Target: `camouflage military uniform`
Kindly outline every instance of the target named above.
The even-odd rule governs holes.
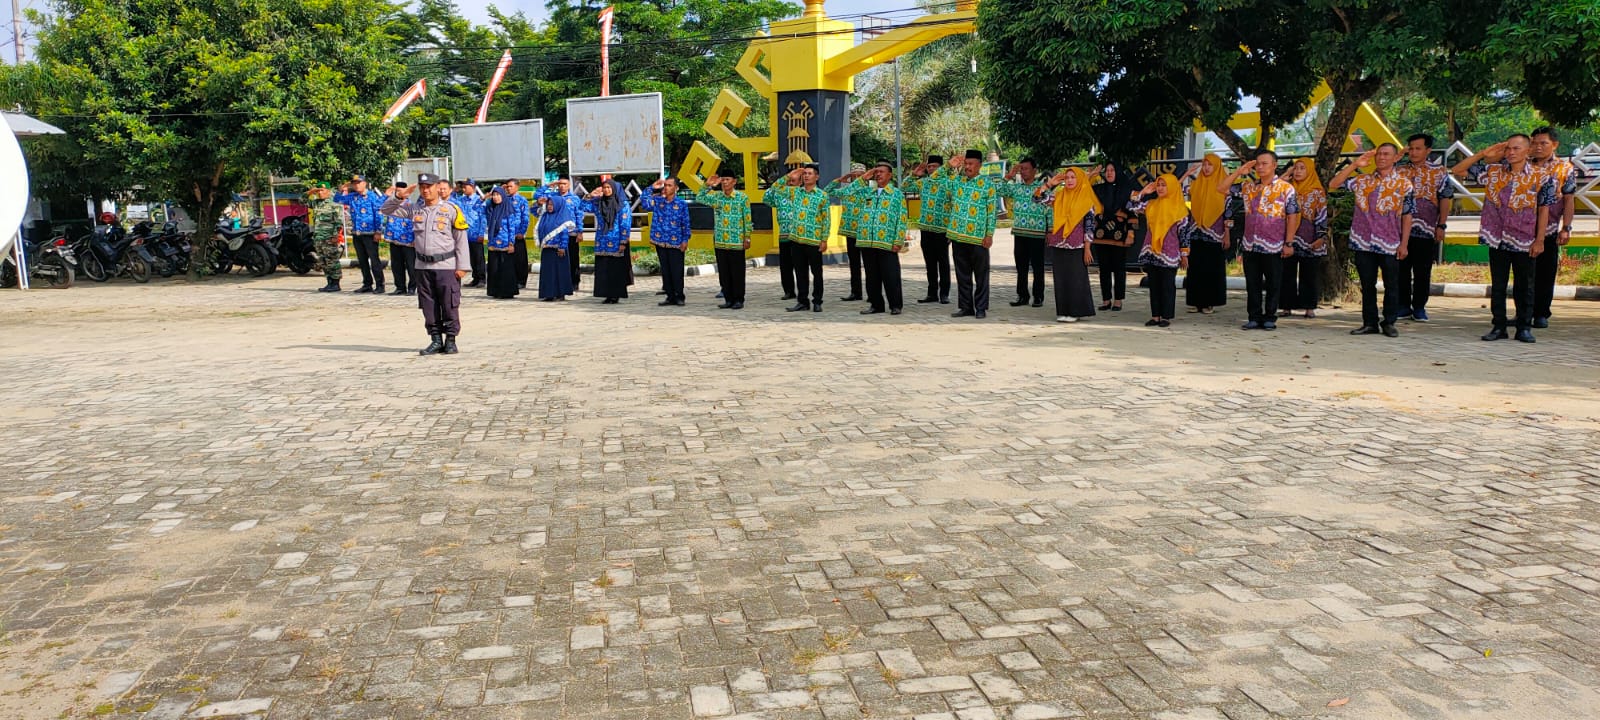
[[[342,255],[338,241],[338,233],[342,226],[341,206],[330,199],[328,200],[311,200],[308,206],[311,216],[312,232],[317,254],[322,264],[325,277],[330,284],[337,283],[342,279]]]

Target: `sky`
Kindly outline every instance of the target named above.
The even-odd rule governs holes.
[[[536,20],[543,19],[547,14],[545,8],[545,0],[455,0],[465,16],[477,23],[487,23],[489,19],[487,7],[492,4],[504,12],[521,11]],[[825,7],[828,12],[835,15],[850,15],[908,9],[916,6],[915,0],[828,0]],[[802,6],[804,0],[790,0]]]

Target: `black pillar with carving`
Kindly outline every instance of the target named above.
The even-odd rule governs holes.
[[[824,184],[846,173],[850,163],[849,116],[849,94],[841,91],[817,90],[783,92],[778,93],[777,115],[780,165],[786,170],[799,159],[798,151],[820,165],[820,183]]]

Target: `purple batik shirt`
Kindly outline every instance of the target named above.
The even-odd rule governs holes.
[[[1415,210],[1412,217],[1411,237],[1434,240],[1436,228],[1440,222],[1440,201],[1453,198],[1455,188],[1450,184],[1448,170],[1437,164],[1425,163],[1421,165],[1409,164],[1398,166],[1397,170],[1412,182],[1415,199]]]
[[[1479,242],[1491,248],[1514,252],[1529,252],[1535,240],[1538,208],[1553,206],[1558,201],[1554,179],[1528,161],[1521,168],[1515,169],[1504,163],[1487,164],[1480,162],[1468,170],[1469,179],[1482,185],[1485,191],[1484,206],[1481,214]]]
[[[1388,173],[1376,172],[1349,178],[1342,187],[1356,196],[1348,244],[1353,250],[1396,255],[1401,244],[1411,231],[1405,217],[1415,212],[1415,198],[1412,181],[1392,167]]]
[[[1239,193],[1245,212],[1245,226],[1241,246],[1244,251],[1275,254],[1281,253],[1288,236],[1288,216],[1299,214],[1299,206],[1294,187],[1280,177],[1265,183],[1251,181],[1235,186],[1233,191]]]

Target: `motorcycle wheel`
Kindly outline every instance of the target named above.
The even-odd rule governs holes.
[[[304,276],[311,272],[314,264],[310,258],[302,255],[297,255],[289,258],[285,263],[288,268],[297,275]]]
[[[271,256],[268,250],[258,243],[252,243],[241,249],[239,255],[239,264],[250,273],[251,277],[261,277],[267,275],[274,269]]]
[[[140,255],[133,253],[128,253],[126,267],[129,274],[139,284],[148,283],[151,278],[151,269],[149,263]]]
[[[228,256],[223,248],[219,247],[213,247],[211,263],[214,275],[225,275],[229,273],[233,266],[232,258]]]
[[[174,260],[163,256],[156,256],[155,261],[155,271],[164,278],[169,278],[176,272],[176,265]]]
[[[84,275],[97,282],[106,282],[109,278],[107,271],[98,255],[92,251],[83,254],[81,265]]]
[[[75,281],[75,273],[71,266],[59,257],[47,257],[39,261],[34,270],[35,276],[40,277],[45,280],[47,286],[53,289],[68,289],[72,287]]]
[[[15,267],[8,261],[0,264],[0,288],[9,288],[17,285],[17,275]]]

